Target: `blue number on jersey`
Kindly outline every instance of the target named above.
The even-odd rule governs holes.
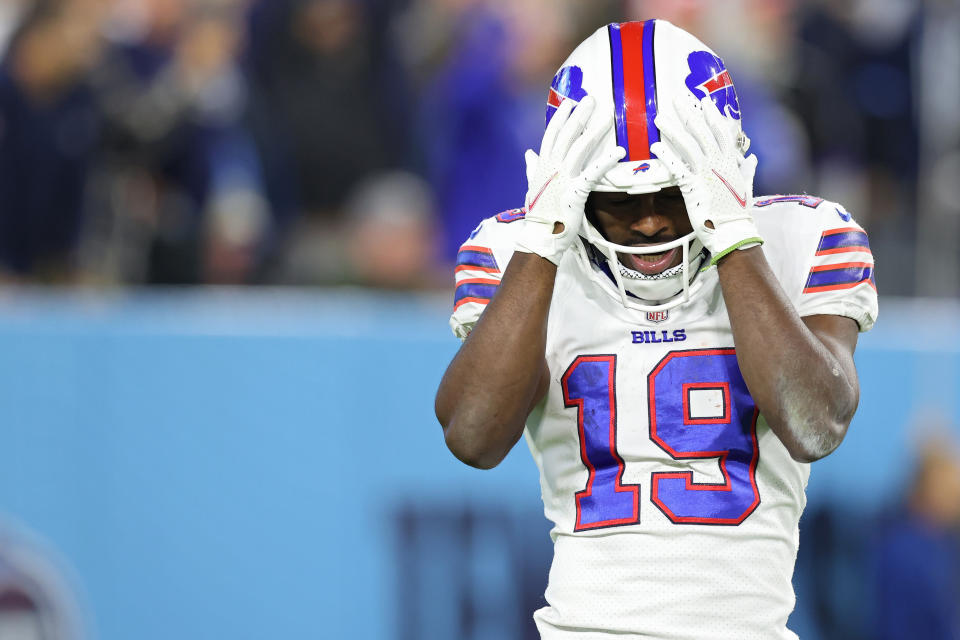
[[[758,413],[737,365],[734,348],[670,352],[648,376],[650,428],[650,438],[676,460],[717,458],[724,483],[694,483],[692,472],[653,472],[651,499],[673,523],[740,525],[755,509],[760,502],[755,476],[759,453],[755,427]],[[616,450],[616,355],[586,355],[576,357],[561,380],[566,407],[576,407],[582,461],[589,471],[586,489],[575,494],[577,518],[574,531],[640,523],[639,485],[623,484],[624,462]]]
[[[717,458],[724,483],[695,483],[692,471],[653,473],[651,499],[672,522],[679,523],[719,524],[737,525],[752,513],[760,501],[755,476],[759,455],[756,433],[757,410],[739,370],[734,348],[670,352],[648,376],[650,438],[676,460]]]
[[[593,356],[579,356],[568,368],[561,381],[566,407],[577,407],[577,419],[582,461],[590,472],[585,490],[576,493],[577,521],[575,531],[638,523],[639,519],[639,485],[623,485],[622,478],[624,463],[616,450],[616,414],[615,381],[616,355],[597,355]]]

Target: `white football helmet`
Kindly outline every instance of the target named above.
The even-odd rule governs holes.
[[[651,153],[649,146],[661,138],[654,121],[657,116],[677,119],[673,107],[675,97],[689,92],[699,99],[709,94],[727,122],[741,152],[746,152],[750,142],[741,130],[739,101],[730,76],[722,60],[696,37],[666,21],[653,19],[642,22],[612,23],[597,30],[576,48],[553,78],[547,102],[547,123],[563,99],[579,101],[589,94],[597,101],[593,118],[614,118],[615,127],[587,162],[587,166],[616,146],[623,146],[628,153],[593,189],[597,191],[637,194],[652,193],[677,184],[664,163]],[[619,297],[626,306],[646,311],[667,309],[686,302],[698,286],[695,278],[705,258],[703,247],[692,232],[671,242],[643,247],[631,247],[608,242],[585,215],[580,234],[585,242],[574,245],[581,264],[611,293]],[[680,246],[684,255],[680,264],[659,274],[647,275],[629,268],[621,263],[616,254],[653,254]]]

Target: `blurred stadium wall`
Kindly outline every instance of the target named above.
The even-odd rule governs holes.
[[[458,346],[446,326],[448,298],[350,291],[306,293],[280,290],[198,289],[91,296],[81,292],[23,291],[0,296],[0,388],[3,392],[0,510],[32,529],[65,559],[65,571],[85,609],[88,637],[106,640],[189,638],[518,639],[532,637],[529,615],[539,603],[550,553],[547,522],[541,516],[536,468],[521,443],[496,470],[481,472],[460,464],[446,450],[432,410],[433,394],[444,367]],[[856,356],[862,383],[861,406],[847,439],[836,453],[813,465],[808,507],[797,574],[798,606],[792,624],[806,639],[827,638],[823,619],[841,610],[851,639],[865,614],[863,570],[856,565],[856,548],[865,545],[872,516],[900,500],[911,466],[911,441],[918,422],[960,422],[960,307],[954,302],[884,299],[878,328],[863,337]],[[826,604],[811,550],[838,544]],[[846,524],[815,540],[826,506]]]

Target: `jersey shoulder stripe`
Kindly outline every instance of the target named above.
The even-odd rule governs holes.
[[[475,278],[458,281],[455,291],[454,309],[468,302],[479,302],[486,304],[493,296],[499,284],[499,279]]]
[[[450,320],[450,324],[454,334],[463,339],[469,334],[497,290],[501,277],[513,254],[515,245],[514,239],[521,225],[512,224],[525,218],[525,210],[521,208],[505,211],[481,221],[460,248],[454,269],[455,288],[453,310]]]
[[[861,331],[869,330],[876,320],[878,309],[876,270],[867,232],[841,204],[810,194],[784,195],[759,196],[753,202],[755,220],[765,240],[764,250],[772,267],[802,317],[820,314],[846,316],[856,321]]]
[[[477,269],[492,272],[499,272],[500,271],[494,255],[491,249],[486,247],[475,245],[462,245],[457,256],[456,271],[460,271],[468,269]]]
[[[819,256],[840,253],[858,252],[871,253],[867,233],[860,227],[845,227],[825,230],[822,234],[815,255]]]
[[[855,262],[821,265],[812,267],[807,279],[803,292],[808,293],[852,288],[862,284],[867,284],[876,289],[872,263]]]

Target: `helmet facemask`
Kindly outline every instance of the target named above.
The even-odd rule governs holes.
[[[624,306],[643,311],[665,310],[686,302],[699,286],[695,278],[705,258],[702,244],[692,232],[668,242],[643,246],[630,246],[617,244],[605,239],[589,218],[585,216],[580,233],[585,243],[576,246],[578,260],[604,284],[607,290],[612,283]],[[682,253],[680,263],[655,274],[644,274],[625,265],[618,254],[649,255],[669,251],[679,247]]]

